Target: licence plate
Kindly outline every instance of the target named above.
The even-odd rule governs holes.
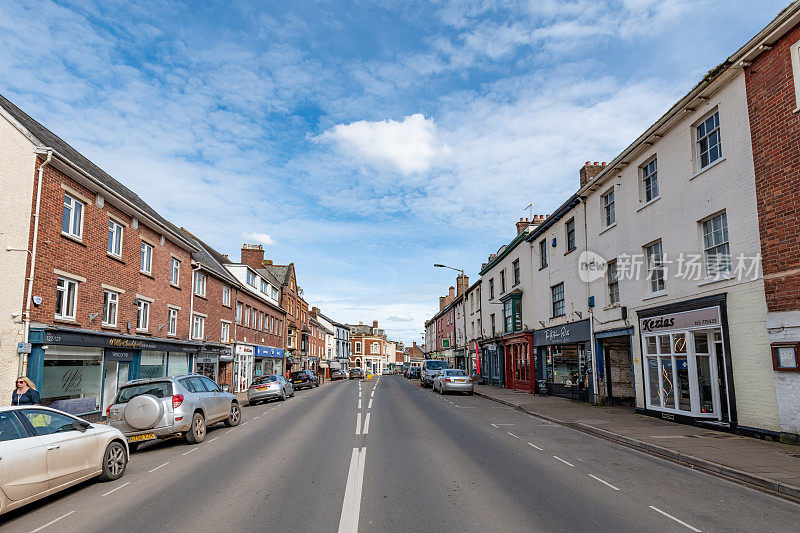
[[[259,391],[267,390],[268,387],[256,387],[256,390]]]
[[[133,435],[128,437],[128,442],[135,442],[148,440],[155,439],[155,435],[152,433],[145,433],[147,434]]]
[[[459,383],[466,383],[466,380],[464,379],[456,379],[455,381]]]

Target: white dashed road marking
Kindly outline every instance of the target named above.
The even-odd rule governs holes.
[[[148,473],[151,473],[171,463],[168,461],[163,464],[148,471]]]
[[[38,528],[31,531],[31,533],[35,533],[64,518],[76,512],[73,510],[43,525]]]
[[[615,490],[619,491],[620,489],[598,477],[591,474],[587,474],[590,475],[588,476],[603,484]]]
[[[101,497],[104,497],[126,486],[130,484],[130,482],[127,482],[123,484],[101,495]]]
[[[357,422],[355,434],[358,435],[361,433],[361,413],[359,412],[357,412]]]
[[[554,458],[563,463],[571,467],[574,467],[574,465],[557,456],[553,455]]]
[[[528,443],[528,444],[538,450],[543,451],[543,449],[536,445],[529,442]]]
[[[700,530],[665,512],[651,505],[650,508],[667,517],[682,525],[695,532],[700,533]]]
[[[340,519],[339,527],[338,529],[339,533],[356,533],[358,529],[363,482],[366,448],[359,449],[354,448],[352,453]]]
[[[370,419],[370,413],[367,413],[365,418],[363,430],[363,434],[366,435],[368,432],[369,425]]]
[[[200,448],[196,448],[196,447],[182,454],[184,456],[194,452],[198,450]]]

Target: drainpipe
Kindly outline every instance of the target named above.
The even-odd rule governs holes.
[[[32,299],[32,291],[35,269],[38,235],[38,227],[39,223],[42,185],[44,167],[48,166],[52,159],[52,150],[48,150],[46,160],[38,167],[38,178],[35,209],[33,215],[34,223],[31,250],[30,253],[30,267],[27,280],[27,291],[24,318],[24,342],[29,343],[31,305]],[[23,353],[20,357],[19,370],[18,375],[25,375],[28,355]]]
[[[586,299],[590,322],[590,348],[592,356],[592,375],[593,403],[598,405],[598,364],[595,344],[594,329],[594,322],[593,309],[588,308],[588,300],[590,296],[590,289],[589,282],[585,280],[584,284],[586,288]],[[587,219],[586,198],[581,196],[580,200],[583,207],[584,243],[584,251],[588,251],[588,230]]]

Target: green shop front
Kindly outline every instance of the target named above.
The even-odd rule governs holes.
[[[132,379],[161,377],[190,372],[196,355],[202,348],[202,344],[131,336],[114,335],[84,330],[48,327],[31,329],[30,338],[32,347],[27,366],[27,374],[34,382],[40,392],[42,404],[74,414],[100,418],[115,398],[119,386]]]

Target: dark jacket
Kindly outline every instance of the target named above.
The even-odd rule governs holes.
[[[16,389],[12,392],[12,405],[33,405],[40,404],[40,395],[38,391],[34,389],[29,388],[26,392],[20,395]]]

